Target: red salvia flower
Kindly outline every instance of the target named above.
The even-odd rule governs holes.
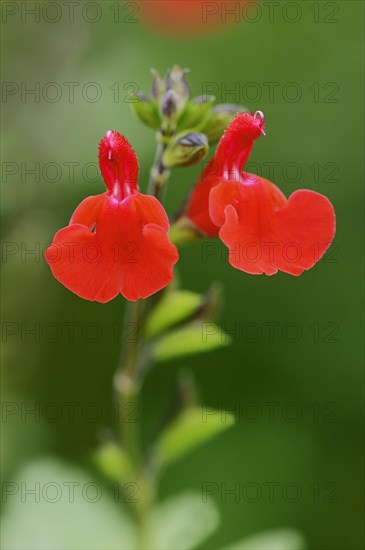
[[[206,0],[137,0],[137,3],[141,17],[147,24],[162,33],[172,35],[177,33],[182,36],[187,35],[195,35],[228,25],[240,23],[246,17],[256,17],[257,13],[253,4],[252,0],[215,0],[213,3]]]
[[[173,277],[173,267],[178,259],[177,249],[168,238],[169,223],[167,215],[159,201],[155,197],[139,193],[137,184],[139,168],[137,158],[133,149],[124,137],[113,131],[108,131],[99,146],[99,161],[101,172],[107,188],[106,192],[100,195],[88,197],[76,208],[69,225],[56,233],[52,245],[46,250],[46,259],[56,279],[73,292],[82,298],[103,303],[110,301],[120,293],[128,300],[133,301],[150,296],[169,284]]]
[[[297,190],[287,199],[279,189],[271,182],[255,175],[242,172],[255,140],[264,132],[264,118],[261,112],[253,114],[246,113],[238,115],[227,129],[218,146],[216,152],[190,196],[185,212],[191,223],[204,235],[212,237],[218,236],[229,249],[229,261],[232,266],[247,273],[272,275],[280,271],[295,275],[299,275],[312,267],[323,255],[332,242],[335,232],[335,213],[330,201],[324,196],[316,192],[308,190]]]

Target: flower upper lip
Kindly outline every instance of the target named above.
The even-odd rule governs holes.
[[[99,146],[99,160],[102,176],[109,192],[116,200],[121,201],[138,189],[137,183],[139,170],[137,158],[133,149],[126,139],[117,132],[109,129],[105,135]]]

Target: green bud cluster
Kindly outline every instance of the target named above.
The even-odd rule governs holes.
[[[188,166],[199,162],[205,158],[209,151],[209,146],[215,143],[220,139],[228,125],[238,113],[246,111],[246,109],[238,105],[224,104],[215,105],[216,98],[212,96],[200,96],[192,98],[189,84],[187,80],[188,69],[181,69],[178,65],[168,70],[165,77],[161,77],[156,70],[152,70],[153,80],[150,95],[139,92],[135,94],[134,100],[131,104],[135,112],[143,124],[157,131],[159,140],[164,144],[163,162],[167,169],[177,166]]]

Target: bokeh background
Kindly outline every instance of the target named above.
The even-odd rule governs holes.
[[[201,492],[203,483],[258,484],[264,492],[256,503],[217,494],[212,497],[222,517],[218,527],[200,548],[219,548],[238,539],[268,529],[287,527],[303,532],[309,549],[358,550],[363,547],[362,509],[363,333],[363,170],[361,159],[363,148],[363,2],[347,0],[327,3],[298,2],[302,14],[295,22],[287,2],[279,2],[272,21],[264,4],[260,16],[251,11],[251,20],[194,36],[166,36],[142,22],[124,22],[127,11],[121,11],[117,22],[113,21],[116,2],[99,2],[103,16],[92,24],[76,9],[73,23],[65,14],[57,22],[9,13],[2,25],[2,75],[3,87],[1,137],[2,146],[3,300],[3,418],[2,471],[5,482],[22,480],[29,465],[52,457],[53,463],[82,470],[91,479],[98,479],[89,458],[112,424],[112,379],[121,348],[113,331],[123,318],[124,304],[122,298],[105,305],[83,301],[55,282],[40,252],[60,227],[66,225],[75,207],[86,195],[102,193],[104,185],[95,170],[98,142],[109,127],[126,134],[139,156],[141,171],[140,186],[145,189],[155,150],[154,134],[134,117],[127,100],[131,91],[149,91],[151,66],[162,72],[174,64],[189,67],[193,95],[200,95],[213,85],[219,102],[237,102],[265,113],[268,135],[257,142],[251,160],[269,178],[268,163],[277,163],[274,182],[288,195],[302,186],[326,194],[336,207],[338,225],[335,244],[317,266],[297,279],[281,273],[273,277],[250,276],[230,268],[217,251],[204,261],[201,243],[182,250],[178,270],[183,287],[203,293],[212,281],[222,281],[226,298],[219,321],[228,331],[240,326],[232,346],[214,352],[156,365],[145,382],[141,415],[145,443],[149,441],[168,403],[179,370],[189,368],[194,374],[202,401],[224,409],[242,409],[242,416],[234,427],[167,470],[161,480],[159,500],[188,489]],[[201,165],[173,171],[166,204],[170,213],[174,211],[200,173]],[[96,402],[103,412],[100,418],[76,414],[75,422],[68,419],[66,402],[85,405]],[[296,503],[281,495],[286,483],[295,483],[303,490]],[[4,548],[18,547],[19,533],[28,529],[19,521],[14,523],[13,540],[7,534]],[[9,498],[3,508],[22,518],[20,496]],[[92,326],[86,337],[82,333],[88,323],[97,323],[102,332],[95,342]],[[38,96],[21,94],[22,87],[41,86]],[[51,102],[55,88],[47,87],[52,81],[62,87],[61,97]],[[53,421],[50,402],[62,407],[62,414]],[[272,503],[265,484],[272,482],[278,487]],[[76,83],[74,101],[70,101],[66,83]],[[83,88],[92,81],[102,91],[99,100],[93,101],[96,87]],[[76,323],[74,342],[68,336],[68,323]],[[24,332],[39,324],[40,338]],[[275,323],[275,336],[269,337],[268,323]],[[301,328],[298,339],[287,322]],[[270,417],[268,403],[275,403],[275,417]],[[72,179],[67,163],[76,163]],[[34,406],[40,417],[25,413]],[[23,173],[27,168],[36,168],[36,175]],[[276,83],[272,97],[267,83]],[[36,249],[36,254],[25,254],[25,249]],[[122,504],[114,503],[114,514]]]

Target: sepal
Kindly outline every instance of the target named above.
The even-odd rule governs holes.
[[[131,102],[132,109],[141,121],[142,123],[151,128],[156,130],[161,127],[162,120],[156,101],[150,98],[141,92],[137,92],[134,97],[134,101]]]
[[[198,128],[202,132],[207,135],[210,145],[216,143],[222,136],[229,125],[239,113],[248,112],[246,108],[238,105],[230,104],[219,104],[213,107],[209,115]]]
[[[204,234],[199,231],[190,221],[188,217],[182,216],[175,221],[172,225],[169,232],[169,237],[172,243],[178,246],[192,242],[192,241],[204,238]]]
[[[201,161],[207,156],[209,150],[209,146],[207,138],[204,134],[197,132],[185,131],[176,135],[171,141],[167,147],[163,156],[163,162],[166,167],[169,168],[177,166],[188,166]]]
[[[177,123],[177,129],[180,131],[186,129],[188,129],[200,127],[205,120],[208,116],[211,110],[215,100],[215,96],[200,96],[191,100],[186,106],[179,119]]]

